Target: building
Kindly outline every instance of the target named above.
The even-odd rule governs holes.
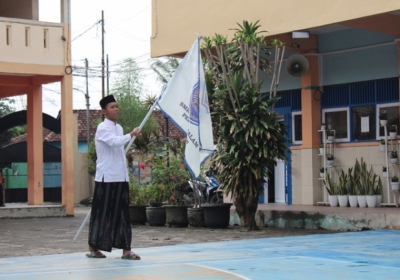
[[[62,204],[65,208],[65,214],[74,215],[74,152],[75,146],[73,133],[67,133],[73,130],[72,91],[71,45],[70,34],[70,0],[60,0],[60,23],[39,22],[39,0],[1,0],[0,6],[0,98],[22,95],[27,95],[27,116],[26,120],[28,133],[27,146],[28,182],[28,205],[42,205],[44,200],[43,189],[43,126],[42,103],[42,86],[49,83],[59,82],[61,91],[61,151],[62,173]]]
[[[284,63],[292,63],[292,55],[297,54],[304,58],[308,65],[306,73],[300,77],[291,75],[287,70],[282,70],[278,91],[281,98],[276,108],[286,126],[293,144],[290,163],[279,162],[275,169],[274,186],[268,186],[269,201],[292,204],[309,205],[325,204],[328,199],[319,170],[328,166],[325,155],[319,154],[319,144],[324,143],[327,152],[335,155],[335,166],[328,169],[333,176],[341,169],[345,171],[362,158],[381,176],[382,166],[388,166],[388,153],[381,152],[378,147],[380,138],[385,138],[385,127],[380,126],[379,115],[385,111],[389,116],[387,129],[392,126],[399,128],[400,21],[400,2],[395,0],[380,2],[369,0],[340,1],[285,0],[279,1],[265,0],[243,1],[238,0],[202,1],[170,0],[166,1],[154,0],[152,4],[151,57],[170,56],[183,57],[198,35],[211,37],[217,34],[232,36],[237,25],[245,20],[252,22],[258,21],[268,40],[278,38],[284,42],[286,47]],[[384,179],[383,202],[396,204],[398,192],[391,192],[389,185],[389,177]],[[389,165],[390,177],[400,174],[398,164]],[[332,143],[327,141],[327,131],[333,130],[336,137]],[[397,137],[388,147],[394,150],[399,150]],[[269,89],[270,79],[265,76],[265,89]],[[320,123],[326,123],[326,130],[320,131]]]

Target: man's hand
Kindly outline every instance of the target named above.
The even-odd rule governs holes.
[[[139,127],[137,127],[133,129],[130,133],[131,137],[135,136],[136,138],[138,136],[139,132]]]

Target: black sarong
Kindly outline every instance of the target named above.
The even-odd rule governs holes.
[[[88,244],[96,249],[104,251],[111,252],[112,248],[124,249],[130,251],[131,247],[132,234],[129,211],[129,184],[126,182],[115,182],[109,183],[99,182],[95,182],[95,190],[93,198],[89,228],[89,233]]]

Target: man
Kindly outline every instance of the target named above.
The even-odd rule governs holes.
[[[100,105],[105,118],[103,122],[98,125],[95,136],[95,144],[97,156],[95,180],[95,191],[93,197],[89,229],[89,239],[88,237],[89,251],[86,257],[95,258],[103,258],[107,257],[100,250],[111,252],[112,248],[123,249],[122,259],[135,260],[140,260],[139,256],[131,251],[131,242],[132,236],[129,212],[129,178],[124,149],[124,145],[134,136],[138,135],[140,129],[137,127],[129,133],[124,135],[122,127],[117,122],[119,115],[119,108],[113,95],[105,96],[100,102]]]

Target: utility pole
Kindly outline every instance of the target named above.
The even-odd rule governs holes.
[[[107,65],[107,95],[109,95],[109,64],[108,53],[106,57],[107,59],[107,63],[106,61]]]
[[[105,72],[104,51],[104,11],[102,10],[102,45],[102,56],[101,60],[102,76],[102,98],[106,97],[105,96]]]
[[[86,86],[86,92],[85,96],[86,100],[87,116],[87,147],[89,153],[90,139],[90,134],[91,130],[90,123],[90,108],[89,99],[88,78],[88,61],[86,57],[85,60],[85,66]],[[89,197],[92,197],[92,179],[90,174],[88,174],[88,179],[89,193]],[[90,164],[90,160],[88,157],[88,165]]]

